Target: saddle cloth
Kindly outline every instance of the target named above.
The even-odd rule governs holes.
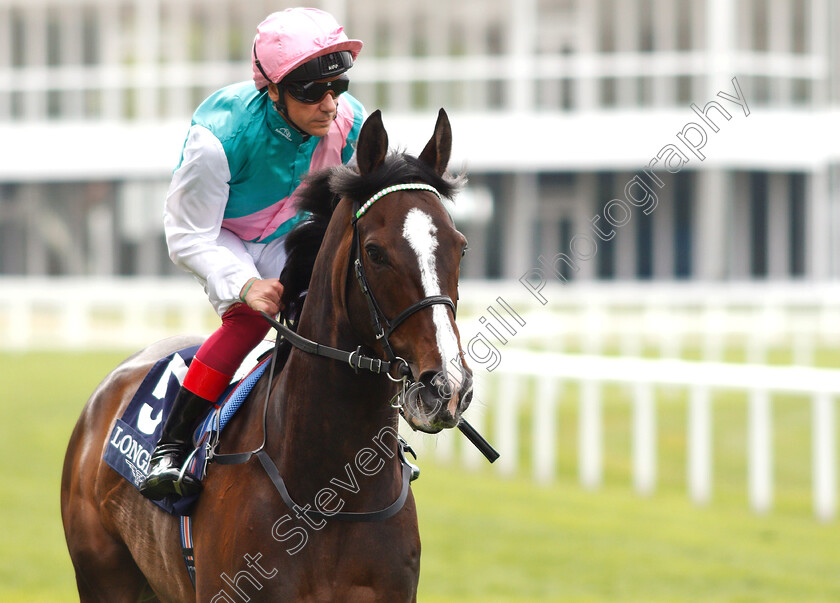
[[[147,474],[150,456],[161,434],[163,425],[189,366],[199,346],[194,346],[176,352],[158,361],[146,376],[122,416],[116,422],[109,436],[103,457],[105,462],[138,489]],[[206,449],[205,444],[216,432],[220,432],[239,407],[264,371],[270,360],[270,355],[259,362],[260,356],[273,347],[274,342],[265,341],[251,352],[232,379],[231,383],[197,428],[194,437],[195,452],[187,469],[199,482],[204,476]],[[199,495],[184,498],[168,497],[154,503],[171,514],[180,516],[188,515]]]

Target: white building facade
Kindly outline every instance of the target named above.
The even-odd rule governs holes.
[[[328,0],[311,3],[332,12],[365,47],[351,74],[351,89],[369,110],[381,108],[393,142],[417,153],[430,134],[438,107],[446,107],[455,130],[453,169],[466,171],[471,183],[454,213],[472,248],[463,270],[468,278],[521,278],[537,270],[560,280],[829,280],[840,276],[840,46],[840,6],[831,0],[475,0],[443,1]],[[266,14],[297,3],[215,0],[0,0],[0,275],[158,275],[178,272],[167,259],[160,218],[163,198],[195,106],[215,88],[250,77],[249,51],[256,25]]]

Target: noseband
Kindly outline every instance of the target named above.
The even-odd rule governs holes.
[[[363,262],[361,260],[362,255],[360,238],[358,228],[358,221],[376,201],[389,194],[400,191],[409,190],[421,190],[432,192],[440,199],[441,195],[435,188],[429,185],[420,183],[408,183],[390,186],[378,192],[356,210],[352,219],[353,231],[353,240],[351,254],[351,260],[357,280],[368,305],[371,322],[375,332],[375,337],[381,343],[387,359],[391,364],[399,359],[402,363],[400,370],[405,374],[409,370],[406,362],[395,354],[389,340],[393,332],[406,320],[412,315],[425,308],[440,304],[448,306],[452,311],[454,318],[456,314],[456,306],[449,296],[443,295],[435,295],[426,297],[412,304],[400,312],[397,316],[390,320],[385,315],[375,298],[367,280]]]

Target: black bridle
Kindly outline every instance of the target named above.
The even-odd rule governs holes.
[[[319,344],[301,336],[264,312],[262,314],[289,343],[302,351],[348,363],[355,370],[364,369],[376,373],[385,373],[391,380],[402,384],[404,395],[411,372],[406,361],[395,354],[389,340],[390,335],[408,318],[424,308],[439,304],[449,306],[455,318],[456,307],[451,298],[445,295],[428,296],[410,305],[389,321],[375,298],[367,280],[361,256],[361,244],[358,229],[358,221],[376,201],[391,193],[406,190],[423,190],[434,193],[440,200],[441,195],[433,186],[420,183],[407,183],[390,186],[380,191],[363,204],[355,208],[352,219],[353,233],[350,262],[368,305],[371,321],[377,340],[381,342],[387,359],[374,358],[363,355],[359,345],[355,351],[346,351]],[[500,454],[462,417],[457,427],[492,464]],[[391,371],[396,365],[398,372],[397,379],[391,375]],[[397,404],[402,415],[403,408]]]
[[[323,345],[305,338],[263,311],[262,314],[282,336],[277,338],[269,372],[269,381],[273,378],[275,362],[283,339],[304,352],[346,362],[355,370],[365,369],[375,373],[385,372],[391,380],[402,383],[404,393],[410,370],[406,361],[395,354],[389,340],[390,335],[408,318],[422,309],[439,304],[448,306],[455,317],[456,305],[447,295],[435,295],[424,298],[412,304],[390,320],[384,314],[375,298],[367,280],[361,256],[361,246],[357,223],[359,219],[375,201],[387,194],[401,190],[424,190],[432,192],[440,198],[438,191],[429,185],[413,183],[397,185],[384,189],[355,210],[352,221],[353,235],[350,262],[369,308],[376,339],[381,342],[387,359],[373,358],[362,355],[360,345],[353,353]],[[379,521],[397,514],[403,507],[407,497],[410,482],[419,475],[419,470],[406,459],[405,452],[415,453],[400,436],[398,449],[402,486],[399,496],[387,507],[374,512],[340,512],[327,515],[307,508],[303,512],[313,520],[332,519],[343,521]],[[268,399],[271,390],[268,386],[263,413],[263,442],[259,448],[251,452],[220,454],[215,451],[218,441],[208,442],[207,462],[230,465],[243,463],[256,456],[289,509],[301,509],[291,496],[274,462],[265,450],[267,431],[265,425],[267,419]],[[462,419],[458,425],[459,429],[478,447],[491,463],[499,455],[485,439],[468,423]],[[397,379],[391,376],[390,372],[396,365],[400,374]]]
[[[351,260],[357,280],[368,305],[372,324],[374,328],[376,339],[380,341],[386,356],[389,370],[395,362],[400,362],[401,381],[405,389],[407,379],[410,375],[410,370],[405,360],[396,356],[389,340],[390,335],[408,318],[424,308],[439,304],[446,305],[452,310],[454,319],[456,315],[456,306],[452,299],[445,295],[429,296],[411,304],[389,321],[378,304],[368,283],[362,261],[361,244],[358,229],[358,221],[376,201],[391,193],[406,190],[422,190],[430,192],[441,198],[440,193],[431,185],[420,183],[406,183],[390,186],[380,191],[355,210],[352,218],[353,232],[353,239],[351,251]],[[491,444],[462,417],[457,426],[460,431],[476,446],[489,462],[493,463],[500,455]],[[359,362],[363,358],[358,347],[357,352]],[[404,410],[400,408],[401,415]]]
[[[396,185],[384,189],[372,197],[364,204],[355,209],[352,221],[353,229],[353,240],[351,250],[350,262],[353,267],[355,275],[368,306],[371,322],[374,329],[376,339],[381,343],[387,360],[391,363],[402,361],[401,371],[407,376],[408,367],[404,360],[398,357],[393,350],[389,338],[398,327],[412,315],[428,307],[439,304],[448,306],[456,318],[456,305],[448,295],[434,295],[426,297],[408,306],[392,319],[388,319],[375,298],[366,277],[362,255],[361,244],[358,227],[358,221],[377,200],[391,193],[406,190],[422,190],[432,192],[440,199],[440,193],[430,185],[418,183],[410,183]]]
[[[433,193],[440,198],[438,191],[433,186],[417,183],[395,185],[384,189],[375,195],[364,204],[355,207],[352,220],[353,231],[349,265],[353,270],[369,309],[371,322],[375,337],[382,345],[386,359],[362,355],[360,345],[353,351],[345,351],[318,343],[301,336],[266,312],[260,312],[263,316],[290,344],[304,352],[345,362],[356,371],[360,369],[387,374],[393,381],[400,382],[406,387],[406,381],[410,376],[410,370],[406,361],[396,355],[388,339],[396,329],[411,316],[424,308],[439,304],[448,306],[452,311],[454,319],[456,312],[456,305],[448,295],[434,295],[418,300],[389,320],[376,300],[367,279],[361,256],[361,245],[358,227],[358,221],[375,201],[388,194],[402,190],[425,190]],[[391,375],[391,370],[397,368],[396,378]]]

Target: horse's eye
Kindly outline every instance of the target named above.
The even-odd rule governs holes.
[[[365,250],[369,258],[373,263],[382,265],[386,263],[385,257],[381,250],[375,245],[367,245]]]
[[[469,246],[465,244],[463,248],[462,247],[461,257],[463,258],[466,254],[469,249]]]

